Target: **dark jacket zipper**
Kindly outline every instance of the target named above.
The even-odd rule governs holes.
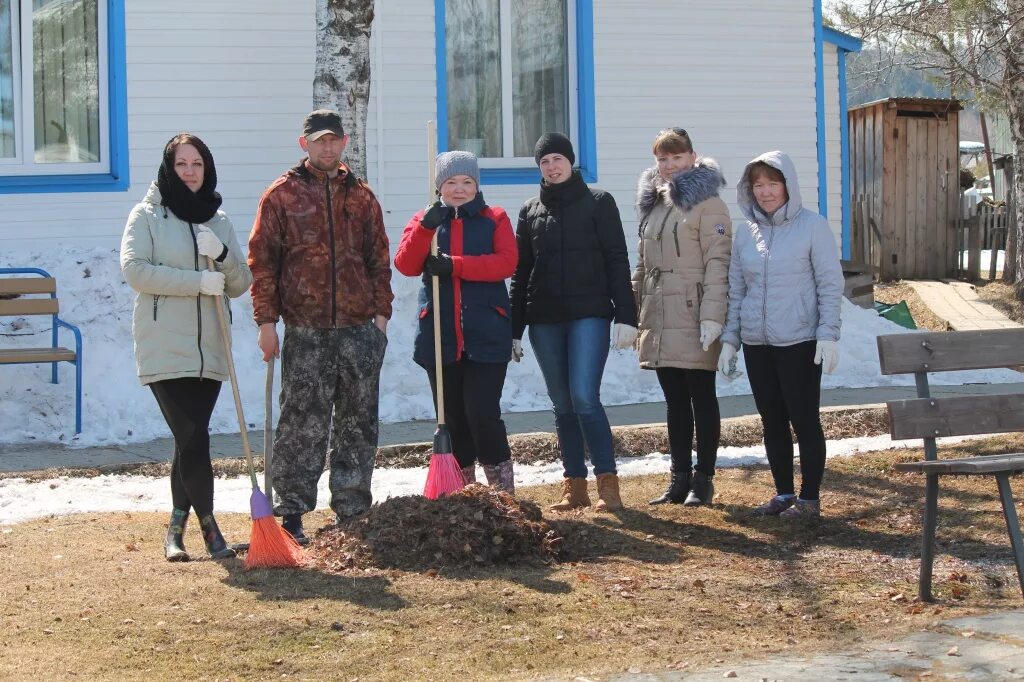
[[[204,373],[205,362],[202,347],[202,331],[201,304],[202,292],[196,298],[197,320],[197,347],[199,352],[200,362],[200,367],[199,378],[202,380]],[[193,244],[194,258],[194,263],[196,271],[202,272],[199,266],[199,258],[197,242],[193,224],[190,221],[189,226]]]
[[[327,214],[331,262],[331,299],[332,327],[337,327],[336,286],[336,248],[333,224],[332,199],[330,185],[330,176],[325,181]]]

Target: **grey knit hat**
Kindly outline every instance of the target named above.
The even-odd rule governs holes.
[[[439,190],[442,184],[449,179],[458,175],[466,175],[472,178],[479,187],[480,181],[480,174],[476,156],[470,152],[462,151],[447,151],[437,155],[435,162],[435,187]]]

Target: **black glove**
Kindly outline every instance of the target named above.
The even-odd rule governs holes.
[[[453,268],[453,262],[450,256],[440,252],[437,256],[431,255],[426,258],[424,265],[424,270],[430,275],[444,278],[452,276]]]
[[[436,229],[444,221],[445,208],[439,199],[438,201],[426,208],[424,216],[421,219],[421,225],[425,228],[432,230]]]

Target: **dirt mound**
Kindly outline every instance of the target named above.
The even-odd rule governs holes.
[[[320,530],[310,544],[309,553],[313,567],[333,571],[355,568],[375,567],[419,571],[439,568],[550,562],[554,560],[562,538],[544,521],[538,505],[482,485],[472,484],[453,494],[432,501],[418,495],[392,498],[372,507],[367,514],[344,525]]]

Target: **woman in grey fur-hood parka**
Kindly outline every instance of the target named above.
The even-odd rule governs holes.
[[[720,345],[718,341],[727,313],[728,268],[733,230],[727,206],[718,193],[726,183],[715,161],[697,158],[689,134],[679,127],[660,132],[652,148],[657,165],[640,175],[637,204],[640,220],[638,258],[632,281],[639,308],[639,358],[642,368],[655,370],[666,399],[669,442],[672,455],[672,473],[667,491],[650,503],[710,504],[715,490],[712,485],[720,434],[720,416],[714,380]],[[691,473],[693,433],[696,433],[697,464]]]
[[[756,514],[816,518],[820,515],[819,490],[825,467],[825,442],[819,416],[821,372],[831,373],[837,364],[841,301],[844,283],[836,242],[826,219],[803,206],[794,165],[787,155],[776,150],[756,157],[746,167],[737,188],[737,201],[748,222],[735,236],[729,275],[729,306],[719,367],[727,376],[734,370],[737,350],[741,343],[750,385],[763,424],[765,448],[776,487],[776,496],[755,510]],[[799,498],[795,495],[791,425],[799,443],[801,482]]]

